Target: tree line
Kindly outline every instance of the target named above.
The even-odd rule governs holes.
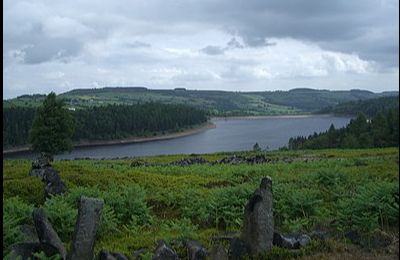
[[[145,136],[175,131],[195,125],[203,123],[207,121],[207,117],[204,111],[185,105],[178,105],[155,103],[144,103],[146,104],[122,105],[110,105],[99,107],[94,107],[72,111],[68,111],[73,117],[75,129],[72,140],[76,142],[86,140],[108,140],[117,139],[134,136]],[[3,109],[3,148],[9,148],[28,144],[28,138],[35,114],[36,109],[31,107],[9,107]]]
[[[351,120],[349,124],[345,127],[336,130],[332,124],[327,131],[320,133],[315,133],[307,137],[301,136],[290,138],[288,144],[287,148],[292,150],[305,149],[343,148],[361,148],[384,147],[399,147],[399,112],[396,108],[385,112],[380,112],[371,119],[369,120],[363,113],[359,114],[356,118]]]
[[[391,96],[387,97],[383,97],[364,100],[353,101],[341,103],[337,104],[339,105],[327,107],[319,111],[319,113],[330,113],[339,114],[356,115],[360,113],[364,114],[368,117],[373,117],[380,112],[385,112],[394,109],[399,109],[399,96]]]

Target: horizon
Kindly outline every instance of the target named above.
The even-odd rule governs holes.
[[[266,92],[287,92],[297,90],[305,90],[328,91],[332,92],[341,91],[365,91],[370,92],[376,94],[390,92],[399,92],[399,90],[392,90],[382,91],[378,92],[365,89],[356,89],[338,90],[314,88],[300,87],[290,89],[286,90],[274,89],[276,90],[247,91],[235,90],[230,90],[208,89],[190,89],[186,88],[182,91],[211,91],[220,92],[218,91],[227,92],[249,93]],[[169,89],[165,89],[151,88],[143,86],[103,86],[105,87],[85,88],[77,88],[69,90],[59,93],[55,93],[57,96],[68,93],[68,92],[84,90],[99,90],[107,88],[124,89],[128,88],[137,89],[143,89],[151,91],[159,91],[178,90],[175,88]],[[47,93],[36,93],[22,94],[18,96],[6,99],[3,98],[3,101],[6,101],[21,97],[26,95],[30,96],[37,95],[43,95],[47,96],[51,92],[55,91],[51,91]],[[180,90],[182,89],[177,88]]]
[[[314,89],[326,89],[334,91],[360,89],[379,93],[385,91],[398,91],[399,81],[399,2],[394,0],[340,1],[329,2],[311,1],[294,2],[287,0],[276,2],[266,2],[259,0],[250,2],[221,0],[217,1],[169,1],[153,0],[144,2],[126,1],[102,3],[78,2],[53,2],[17,0],[6,0],[4,4],[3,57],[3,100],[27,94],[56,92],[62,93],[79,88],[92,88],[109,85],[143,85],[153,89],[185,88],[189,90],[213,90],[245,92],[287,90],[303,86]]]

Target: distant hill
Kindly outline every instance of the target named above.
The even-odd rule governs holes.
[[[342,103],[337,104],[339,105],[327,107],[319,111],[321,113],[332,113],[337,114],[356,115],[362,113],[371,118],[378,114],[380,112],[386,112],[393,109],[398,110],[399,108],[399,96],[398,95],[394,96],[390,96],[370,99],[364,100],[353,101]]]
[[[282,115],[308,113],[316,112],[328,106],[334,106],[343,102],[363,100],[385,96],[389,96],[398,95],[398,92],[389,92],[375,93],[364,90],[334,91],[300,88],[284,91],[242,92],[208,90],[190,90],[181,88],[177,88],[173,90],[163,90],[149,89],[141,86],[139,87],[110,87],[91,89],[76,89],[59,95],[64,98],[69,107],[77,109],[95,106],[103,106],[109,104],[133,104],[151,102],[159,102],[167,104],[183,104],[190,105],[205,110],[210,116],[231,116],[262,115]],[[39,95],[24,95],[17,98],[3,101],[3,107],[18,106],[37,106],[43,100],[43,96]]]

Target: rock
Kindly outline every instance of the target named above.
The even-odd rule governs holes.
[[[16,260],[16,259],[20,259],[24,260],[33,259],[33,254],[36,253],[43,252],[49,257],[59,254],[58,249],[53,246],[46,243],[24,242],[22,243],[18,243],[11,245],[10,250],[11,250],[9,259]]]
[[[259,190],[258,188],[250,198],[245,208],[243,227],[241,237],[244,242],[250,246],[250,250],[252,254],[256,254],[270,250],[272,248],[274,229],[272,188],[272,181],[270,177],[267,177],[262,179]]]
[[[23,236],[23,242],[28,242],[39,243],[39,240],[35,227],[31,225],[24,224],[20,226],[20,229]]]
[[[349,231],[344,234],[344,237],[350,240],[353,244],[357,244],[359,245],[361,241],[361,237],[359,233],[356,231]]]
[[[120,253],[116,252],[112,252],[110,253],[107,251],[101,250],[99,254],[99,260],[128,260],[128,258],[124,255]]]
[[[311,239],[314,240],[325,241],[328,237],[328,233],[323,231],[312,231],[310,234]]]
[[[48,219],[47,215],[44,210],[45,209],[39,208],[33,210],[33,219],[35,227],[40,243],[41,244],[48,244],[53,247],[57,249],[57,251],[61,256],[64,259],[66,259],[66,255],[67,253],[65,248],[62,242],[53,228],[51,224]]]
[[[172,248],[168,246],[164,240],[160,240],[159,242],[158,240],[157,246],[154,252],[153,258],[151,259],[156,260],[175,260],[179,259],[177,254],[176,253]]]
[[[248,244],[244,241],[238,238],[232,238],[230,242],[229,251],[228,256],[229,254],[229,259],[236,260],[242,259],[249,256],[251,253],[251,249]]]
[[[98,257],[98,260],[116,260],[116,258],[107,251],[101,250]]]
[[[383,231],[378,229],[376,229],[373,231],[367,236],[368,238],[362,241],[362,246],[366,247],[375,248],[381,248],[389,246],[392,242],[393,241],[392,237]]]
[[[196,157],[192,158],[185,158],[181,160],[170,163],[170,165],[185,166],[187,166],[195,164],[207,164],[208,162],[204,159],[200,157]]]
[[[103,199],[99,199],[82,196],[80,202],[77,220],[74,232],[71,252],[68,258],[72,260],[87,259],[93,259],[94,255],[95,236],[98,226],[100,219],[101,213],[104,203]]]
[[[286,237],[276,232],[274,232],[273,241],[273,245],[278,247],[290,249],[298,249],[300,246],[300,244],[298,240],[293,237]]]
[[[273,241],[273,245],[276,246],[289,249],[298,249],[307,245],[311,242],[311,238],[309,236],[305,234],[301,234],[287,235],[285,236],[276,232],[274,232]]]
[[[146,253],[147,251],[147,250],[143,248],[135,251],[134,251],[133,255],[133,259],[141,259],[141,255]]]
[[[50,167],[46,169],[45,168],[42,180],[45,182],[45,196],[48,198],[52,196],[53,195],[59,195],[64,193],[68,190],[67,189],[64,183],[61,179],[57,171],[51,167]]]
[[[311,238],[307,235],[305,234],[300,235],[297,239],[298,243],[299,241],[300,247],[303,247],[307,245],[311,242]]]
[[[222,245],[218,245],[218,246],[213,247],[210,252],[209,257],[212,260],[229,260],[228,255],[225,249]]]
[[[49,154],[45,153],[41,153],[41,155],[36,159],[32,162],[32,166],[29,175],[38,177],[42,177],[44,173],[44,170],[50,167],[51,167],[51,162],[53,161],[53,157]]]
[[[206,249],[198,242],[193,240],[187,240],[185,241],[185,245],[188,249],[189,253],[189,259],[192,260],[196,260],[205,259],[208,254]]]
[[[124,255],[121,253],[115,252],[111,252],[111,255],[114,256],[115,259],[120,260],[128,260],[128,258]]]

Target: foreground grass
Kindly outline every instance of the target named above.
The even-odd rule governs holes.
[[[333,231],[338,237],[351,230],[367,235],[377,228],[390,233],[398,227],[399,183],[399,148],[380,149],[300,151],[259,152],[275,160],[274,163],[254,165],[195,165],[182,167],[162,165],[188,157],[183,155],[144,157],[140,159],[158,166],[144,167],[130,167],[134,159],[116,160],[88,160],[56,161],[54,165],[69,189],[69,193],[44,201],[43,185],[39,179],[28,175],[31,162],[26,160],[3,160],[4,210],[3,223],[3,254],[7,253],[8,245],[22,239],[16,227],[21,224],[32,222],[30,213],[33,207],[44,207],[48,212],[50,219],[61,238],[67,245],[70,241],[76,220],[78,199],[81,194],[104,198],[105,206],[95,251],[103,249],[122,252],[128,256],[140,248],[148,248],[151,252],[158,238],[173,241],[185,238],[199,240],[207,249],[212,247],[212,237],[240,230],[244,207],[250,195],[258,186],[263,176],[272,176],[273,182],[275,227],[281,232],[309,232],[313,230]],[[317,255],[326,251],[332,254],[344,246],[336,240],[322,244],[315,243],[304,249],[300,255]],[[200,156],[209,161],[219,160],[234,153],[220,153]],[[286,250],[274,249],[273,254],[290,257]],[[256,154],[251,152],[239,152],[235,155],[251,156]]]

